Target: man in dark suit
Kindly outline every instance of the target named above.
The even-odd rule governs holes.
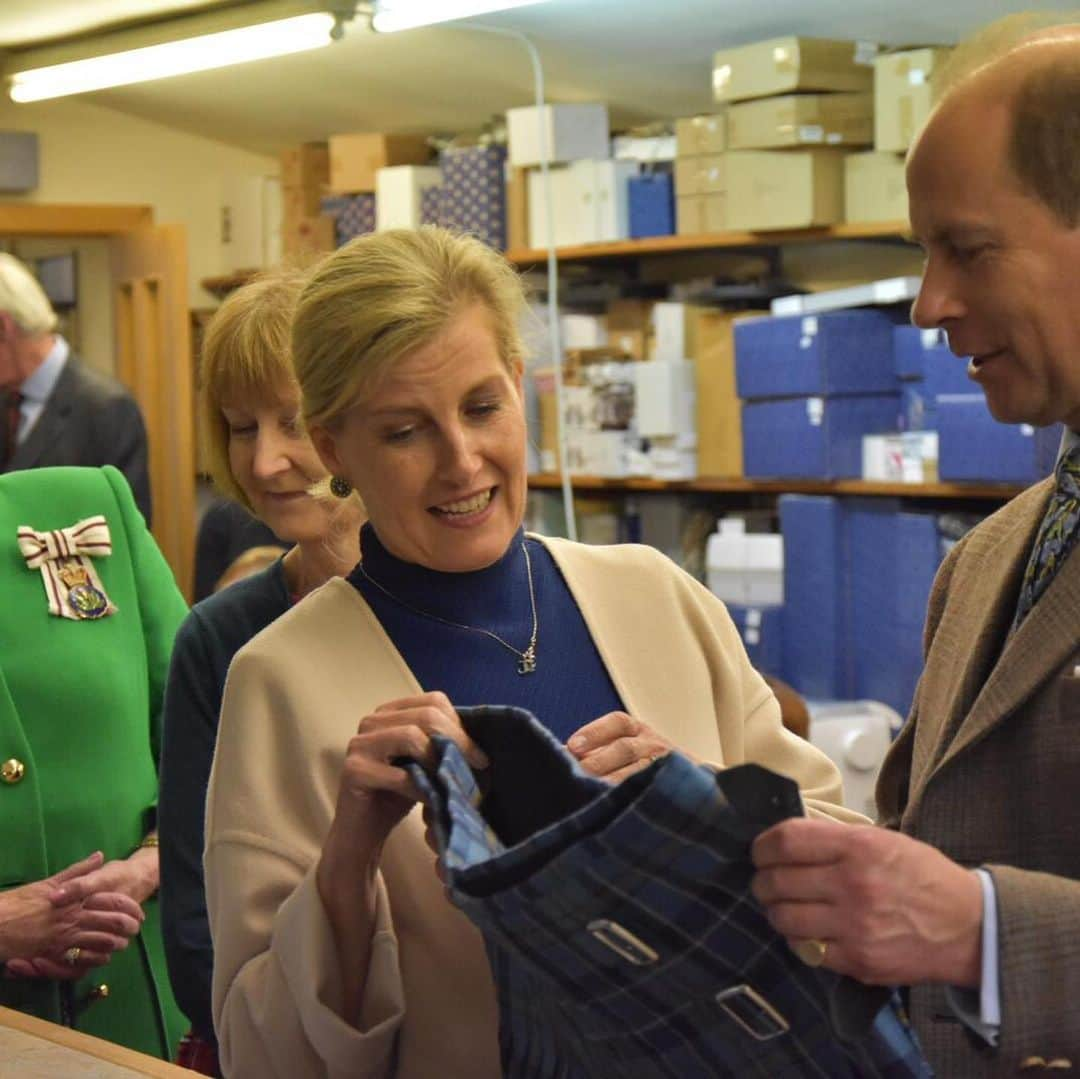
[[[1080,24],[1031,36],[972,70],[947,91],[909,154],[907,174],[913,232],[928,258],[912,317],[917,326],[944,328],[998,421],[1067,427],[1054,475],[1021,494],[967,535],[945,559],[931,595],[925,637],[925,666],[910,718],[884,764],[877,788],[881,828],[853,828],[809,819],[784,823],[757,839],[755,889],[776,927],[792,941],[812,942],[819,963],[870,982],[910,984],[912,1017],[937,1074],[954,1079],[1080,1068],[1080,844],[1077,837],[1077,780],[1080,770],[1080,126]]]
[[[61,335],[55,333],[57,318],[39,284],[20,260],[0,252],[0,472],[59,465],[99,466],[111,463],[125,474],[148,526],[152,517],[145,425],[136,401],[120,383],[81,364]]]

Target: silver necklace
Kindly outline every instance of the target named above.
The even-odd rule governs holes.
[[[504,639],[490,630],[452,621],[414,606],[401,599],[373,578],[365,569],[362,562],[357,567],[364,578],[372,585],[389,598],[406,609],[417,615],[450,627],[481,634],[487,636],[518,657],[517,672],[521,675],[532,674],[536,669],[536,651],[538,632],[538,618],[530,556],[524,540],[520,545],[525,557],[532,617],[532,630],[529,642],[524,651],[519,650]]]

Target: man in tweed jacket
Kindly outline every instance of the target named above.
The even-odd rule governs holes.
[[[926,662],[911,716],[884,765],[877,792],[882,830],[847,829],[805,819],[781,824],[757,840],[755,893],[769,906],[772,923],[789,937],[825,943],[824,965],[871,982],[911,983],[912,1018],[938,1074],[954,1079],[1080,1068],[1080,863],[1076,796],[1080,749],[1080,514],[1075,485],[1080,472],[1080,32],[1079,25],[1043,32],[966,76],[946,93],[909,155],[908,182],[913,232],[928,255],[922,286],[911,316],[918,326],[945,328],[957,356],[971,356],[968,375],[984,390],[991,413],[1001,422],[1067,426],[1057,475],[1029,489],[964,537],[943,564],[931,597],[925,636]],[[1056,567],[1033,607],[1017,609],[1026,569],[1046,565],[1035,542],[1052,496],[1065,500],[1064,525],[1050,531]]]

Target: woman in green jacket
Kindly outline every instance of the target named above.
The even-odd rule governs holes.
[[[182,1018],[169,991],[157,912],[158,857],[155,826],[161,700],[174,635],[187,607],[118,470],[50,467],[0,475],[0,807],[5,839],[0,848],[0,976],[0,1003],[156,1056],[170,1058],[182,1031]]]

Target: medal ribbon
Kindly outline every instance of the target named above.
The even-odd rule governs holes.
[[[107,605],[96,617],[115,613],[117,609],[106,595],[91,559],[105,557],[112,553],[111,537],[105,517],[98,515],[81,520],[66,528],[39,532],[28,526],[19,526],[17,533],[18,544],[29,570],[40,569],[51,615],[79,621],[89,616],[68,601],[72,587],[85,587],[77,584],[70,585],[62,578],[76,579],[83,576],[86,584],[100,593]]]

